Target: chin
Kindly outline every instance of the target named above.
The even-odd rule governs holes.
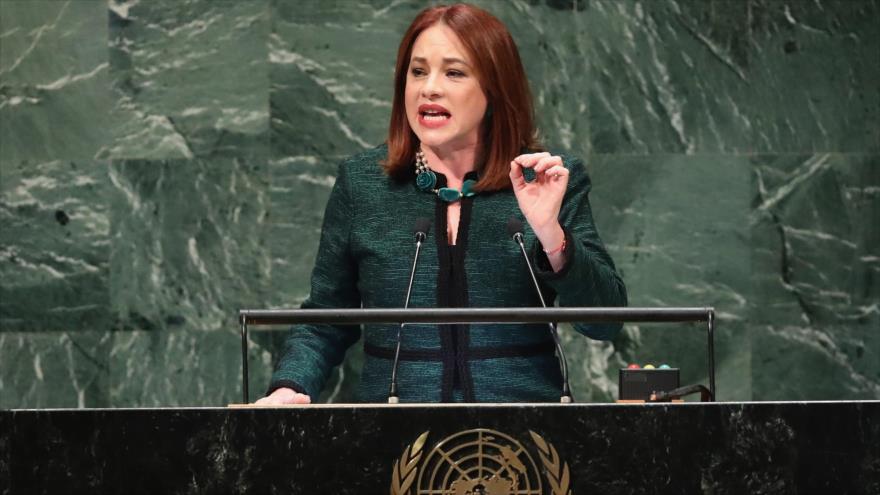
[[[424,145],[434,147],[441,146],[445,144],[445,140],[439,139],[434,138],[430,136],[423,136],[425,135],[420,136],[417,134],[420,143]]]
[[[416,135],[419,139],[420,143],[432,147],[441,147],[449,144],[453,141],[451,136],[445,133],[441,134],[428,131],[430,132],[424,132],[416,133]]]

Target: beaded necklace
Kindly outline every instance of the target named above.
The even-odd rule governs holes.
[[[416,178],[416,183],[420,190],[436,193],[440,199],[450,203],[455,202],[465,197],[473,197],[476,193],[473,188],[477,181],[470,179],[464,179],[461,190],[446,187],[436,188],[437,180],[436,174],[429,168],[423,152],[420,148],[416,154],[416,160],[415,164],[417,177]]]

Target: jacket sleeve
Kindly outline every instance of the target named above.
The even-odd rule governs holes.
[[[346,164],[342,162],[325,210],[319,247],[311,279],[310,295],[301,307],[306,309],[358,308],[361,302],[357,286],[358,269],[351,252],[350,237],[354,214]],[[282,355],[275,368],[267,394],[278,388],[287,387],[316,399],[333,368],[342,362],[346,350],[360,338],[360,326],[312,325],[297,325],[291,328],[285,341]]]
[[[599,236],[593,220],[588,195],[591,188],[591,182],[583,164],[579,159],[565,159],[564,163],[569,172],[569,182],[560,213],[559,221],[566,235],[565,262],[559,273],[553,271],[540,243],[536,238],[532,251],[533,263],[540,281],[558,295],[560,306],[607,307],[627,306],[627,296],[625,286]],[[575,324],[574,328],[581,333],[596,340],[611,340],[621,331],[622,323],[609,324]]]

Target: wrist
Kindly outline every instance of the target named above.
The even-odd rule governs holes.
[[[564,231],[557,221],[555,224],[541,230],[534,229],[535,234],[542,246],[545,252],[554,250],[560,246],[565,240],[565,235]]]
[[[563,238],[562,242],[558,246],[550,248],[545,247],[544,252],[548,257],[557,256],[561,256],[565,250],[566,246],[566,238]]]

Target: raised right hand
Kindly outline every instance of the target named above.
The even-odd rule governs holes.
[[[265,405],[269,406],[276,405],[305,404],[310,404],[311,402],[310,396],[295,391],[289,388],[282,387],[275,390],[269,395],[260,399],[255,402],[255,405]]]

